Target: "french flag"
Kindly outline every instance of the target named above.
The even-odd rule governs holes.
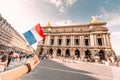
[[[31,45],[43,39],[45,39],[45,37],[41,27],[40,24],[38,24],[30,30],[24,33],[23,34],[27,41],[28,41],[29,45]]]

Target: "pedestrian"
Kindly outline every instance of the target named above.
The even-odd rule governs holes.
[[[0,59],[0,72],[1,72],[5,71],[7,67],[7,63],[8,55],[9,54],[5,53],[4,54]]]
[[[22,60],[22,56],[23,56],[21,53],[19,57],[20,61]]]
[[[11,61],[13,55],[13,51],[12,51],[8,54],[8,58],[7,67],[8,67]]]

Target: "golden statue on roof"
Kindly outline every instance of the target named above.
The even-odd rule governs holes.
[[[95,24],[99,22],[94,15],[93,17],[92,15],[92,19],[90,23],[93,24]]]
[[[51,23],[49,21],[47,25],[49,27],[51,27]]]

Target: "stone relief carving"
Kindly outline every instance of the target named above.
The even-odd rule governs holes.
[[[108,31],[108,28],[106,27],[99,26],[95,26],[91,28],[89,28],[89,31]]]

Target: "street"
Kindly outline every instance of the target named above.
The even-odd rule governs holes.
[[[112,71],[110,67],[106,66],[97,65],[86,63],[77,64],[73,63],[75,64],[71,63],[62,63],[62,64],[49,60],[42,60],[38,66],[35,68],[37,69],[35,69],[28,74],[27,74],[20,79],[21,80],[113,80],[112,77]]]

